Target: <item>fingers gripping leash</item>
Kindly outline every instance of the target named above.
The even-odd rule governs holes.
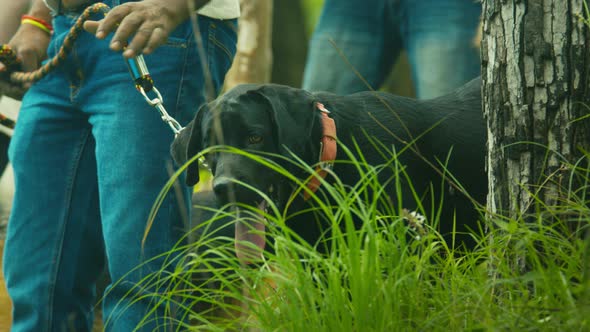
[[[5,74],[0,75],[0,79],[8,80],[14,83],[31,83],[39,81],[51,71],[63,63],[72,49],[75,41],[83,30],[83,24],[87,20],[94,14],[101,13],[105,15],[111,8],[103,3],[97,3],[90,6],[85,9],[67,35],[58,53],[44,65],[38,69],[32,72],[25,72],[19,71],[20,67],[20,63],[16,53],[7,45],[0,45],[0,60],[8,69]],[[162,119],[172,130],[176,136],[183,128],[174,118],[169,115],[163,105],[163,99],[160,93],[154,85],[153,80],[150,75],[142,55],[139,55],[129,59],[124,59],[129,69],[137,89],[143,96],[150,106],[155,107],[160,114]],[[0,124],[14,130],[15,122],[0,114]],[[155,94],[154,99],[148,96],[149,92]]]
[[[152,78],[149,72],[143,56],[142,55],[138,55],[125,60],[135,84],[136,89],[141,93],[148,104],[156,108],[160,115],[162,120],[168,125],[176,136],[178,135],[183,128],[166,110],[163,105],[163,97],[155,86]],[[155,94],[155,98],[150,98],[147,94],[151,92]]]

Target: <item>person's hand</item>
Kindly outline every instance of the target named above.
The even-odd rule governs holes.
[[[123,55],[128,58],[140,54],[148,54],[161,45],[165,43],[169,35],[177,26],[188,18],[187,0],[145,0],[137,2],[128,2],[115,7],[108,12],[105,18],[99,21],[85,21],[84,26],[85,30],[94,34],[98,39],[104,39],[110,32],[115,32],[109,47],[114,51],[120,51],[124,50]],[[130,41],[126,47],[128,39]]]
[[[40,67],[42,60],[46,58],[46,50],[49,44],[50,36],[44,31],[32,25],[22,24],[8,44],[15,53],[20,62],[20,69],[25,72],[34,71]],[[0,94],[8,96],[12,98],[20,100],[26,91],[30,87],[32,83],[19,84],[6,81],[0,81]],[[0,61],[0,73],[8,71],[6,65]]]

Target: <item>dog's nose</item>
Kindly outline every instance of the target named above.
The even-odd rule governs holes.
[[[222,202],[226,203],[232,201],[236,201],[235,192],[235,186],[232,182],[230,178],[224,177],[216,177],[213,182],[213,189],[218,199]]]

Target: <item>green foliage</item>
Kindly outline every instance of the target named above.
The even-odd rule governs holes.
[[[305,15],[305,26],[308,36],[310,36],[316,24],[319,17],[324,0],[301,0],[301,4]],[[275,4],[280,6],[280,3]]]
[[[169,314],[178,309],[184,313],[179,330],[216,331],[253,329],[263,331],[511,331],[590,331],[590,258],[588,186],[588,153],[583,161],[569,167],[575,170],[574,179],[584,185],[566,194],[558,206],[548,206],[537,200],[536,215],[510,220],[497,216],[487,216],[482,230],[472,235],[479,241],[475,249],[466,251],[452,243],[447,245],[436,231],[438,223],[455,222],[451,220],[438,220],[437,206],[423,206],[415,213],[405,210],[402,202],[395,206],[386,206],[385,184],[401,185],[398,179],[405,177],[404,168],[396,162],[396,152],[385,149],[381,152],[389,154],[391,162],[385,165],[369,166],[361,160],[354,162],[362,176],[355,186],[322,183],[323,193],[315,197],[315,211],[330,221],[332,228],[329,254],[322,254],[286,227],[285,222],[289,217],[270,200],[268,213],[251,206],[239,206],[241,213],[231,208],[211,212],[212,218],[192,230],[190,245],[179,244],[176,250],[165,255],[166,265],[174,267],[173,272],[159,272],[146,277],[141,285],[167,289],[164,294],[146,294]],[[257,218],[261,213],[267,221],[267,230],[274,252],[265,254],[255,266],[242,266],[234,255],[234,238],[225,236],[194,236],[194,234],[213,233],[229,219],[233,222],[242,218]],[[216,147],[203,151],[188,163],[215,149],[249,156],[306,190],[300,181],[278,164],[262,157],[227,147]],[[152,211],[153,216],[186,164],[171,179],[160,195]],[[376,177],[385,168],[393,169],[398,176],[384,183]],[[352,225],[354,218],[360,218],[365,222],[361,230],[354,230]],[[318,7],[322,0],[304,0],[305,8]],[[587,6],[580,16],[590,27],[590,13]],[[296,161],[295,165],[312,174],[312,167]],[[427,216],[423,225],[419,215]]]
[[[395,162],[395,153],[391,151],[392,161],[389,165],[371,166],[355,161],[362,178],[352,189],[343,185],[323,183],[324,195],[330,196],[336,204],[327,205],[325,197],[316,197],[317,212],[327,216],[332,223],[331,253],[323,256],[285,226],[286,215],[270,200],[268,213],[256,211],[256,207],[241,206],[241,216],[231,210],[217,211],[217,215],[192,231],[201,232],[218,226],[221,218],[244,219],[244,212],[253,216],[263,213],[267,221],[267,233],[273,237],[274,254],[266,254],[256,267],[240,265],[233,253],[233,238],[218,236],[196,238],[190,245],[177,248],[182,258],[172,275],[156,274],[146,279],[146,283],[166,284],[168,291],[158,302],[167,308],[180,304],[192,323],[181,328],[203,331],[241,330],[246,327],[267,331],[365,331],[508,330],[537,331],[541,330],[582,331],[590,329],[590,309],[587,258],[583,255],[588,244],[579,233],[587,229],[590,213],[585,195],[578,190],[564,206],[538,212],[538,217],[526,221],[495,218],[488,221],[495,224],[494,230],[480,237],[477,249],[464,252],[447,245],[435,230],[436,220],[428,220],[422,225],[418,216],[398,207],[382,208],[388,199],[377,176],[385,167],[396,169],[401,177],[404,169]],[[225,151],[249,156],[296,183],[302,184],[278,164],[258,156],[230,148],[220,148]],[[567,210],[574,219],[559,220],[548,226],[544,218],[548,215],[561,215]],[[526,260],[526,273],[514,268],[514,258]],[[353,231],[352,220],[358,217],[365,221],[363,229]],[[197,310],[198,302],[212,304],[213,310]],[[417,213],[437,217],[435,213],[422,209]],[[312,173],[310,166],[297,163],[300,167]],[[194,278],[205,273],[206,278]],[[572,223],[577,225],[572,232]]]
[[[583,21],[586,25],[590,27],[590,11],[588,7],[587,1],[583,1],[583,13],[579,13],[578,16],[579,19]]]

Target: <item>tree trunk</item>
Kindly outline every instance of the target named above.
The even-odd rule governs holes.
[[[588,93],[590,86],[590,48],[588,28],[580,18],[583,11],[583,0],[485,0],[483,6],[482,72],[484,113],[488,128],[488,145],[487,166],[489,185],[487,208],[491,215],[499,214],[515,219],[532,216],[538,201],[548,207],[567,206],[568,196],[579,184],[573,170],[574,165],[588,168],[588,160],[584,158],[583,151],[590,151],[590,118],[582,118],[588,114]]]
[[[271,37],[272,35],[272,20],[273,4],[272,0],[240,0],[241,14],[239,21],[239,27],[237,49],[235,57],[232,66],[227,74],[225,80],[224,87],[227,91],[238,84],[245,83],[266,83],[270,82],[272,63]]]

